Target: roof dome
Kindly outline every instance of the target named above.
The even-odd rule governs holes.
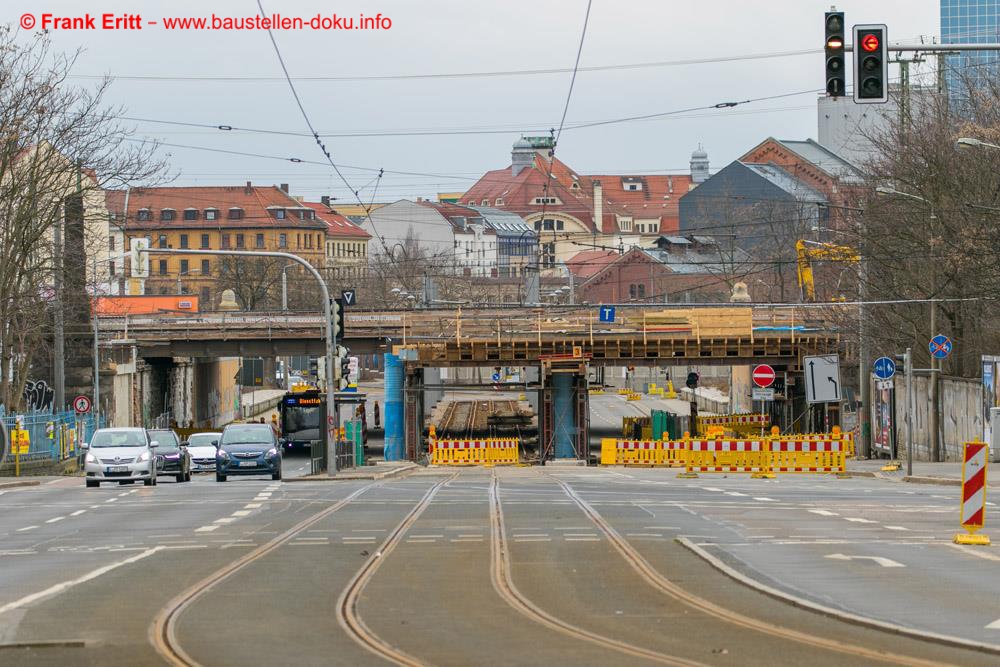
[[[514,143],[513,146],[514,149],[532,149],[532,144],[527,140],[523,137],[522,137]]]
[[[691,156],[692,160],[701,159],[701,160],[709,158],[707,153],[699,143],[698,148],[693,152]]]

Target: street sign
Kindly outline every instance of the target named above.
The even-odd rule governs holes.
[[[753,387],[752,390],[752,400],[757,401],[773,401],[775,397],[775,390],[772,388]]]
[[[837,355],[822,355],[824,356],[803,357],[805,375],[806,397],[808,403],[818,403],[839,402],[841,398],[839,367],[839,359]]]
[[[495,382],[500,382],[501,380],[501,374],[497,372],[496,372],[492,374],[492,381]]]
[[[876,389],[880,391],[893,389],[894,385],[894,380],[890,378],[885,380],[876,380]]]
[[[941,359],[947,358],[951,354],[953,347],[952,341],[946,336],[939,334],[930,339],[929,348],[930,353],[934,358]]]
[[[86,395],[79,395],[73,399],[72,405],[76,413],[83,414],[90,412],[92,406],[91,401]]]
[[[895,363],[891,358],[883,356],[875,360],[873,367],[875,376],[880,380],[888,380],[894,376],[896,368]]]
[[[774,383],[776,376],[774,369],[769,365],[765,364],[761,364],[754,367],[752,371],[752,379],[754,384],[761,388],[768,388]]]
[[[610,323],[615,321],[615,306],[600,306],[599,313],[599,322],[606,322]]]
[[[350,290],[342,290],[341,297],[344,305],[348,306],[352,306],[356,305],[356,292],[355,288]]]

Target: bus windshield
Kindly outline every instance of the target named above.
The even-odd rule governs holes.
[[[287,406],[285,410],[284,419],[284,427],[285,431],[292,433],[310,429],[318,429],[320,425],[320,408],[316,406],[307,407],[299,406]]]

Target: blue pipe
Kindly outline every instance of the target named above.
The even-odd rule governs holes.
[[[573,440],[573,435],[576,431],[573,389],[573,376],[569,374],[554,374],[552,379],[553,391],[553,431],[555,458],[560,459],[573,459],[577,458]]]
[[[403,385],[404,379],[403,364],[398,356],[387,353],[384,356],[385,379],[384,400],[384,457],[386,461],[403,460],[405,455],[404,439],[403,396]]]

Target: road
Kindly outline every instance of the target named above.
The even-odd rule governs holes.
[[[220,485],[204,475],[187,484],[86,489],[79,478],[58,478],[36,486],[0,491],[0,663],[21,665],[312,664],[638,664],[707,665],[996,664],[998,655],[952,647],[851,624],[797,607],[734,581],[692,550],[700,550],[739,572],[804,601],[970,642],[999,645],[1000,630],[986,627],[1000,618],[1000,559],[988,549],[972,552],[948,544],[955,527],[956,488],[909,486],[882,480],[803,476],[764,480],[729,477],[678,479],[670,469],[533,468],[423,469],[405,478],[378,481],[294,482],[242,477]],[[289,478],[304,460],[289,459]]]

